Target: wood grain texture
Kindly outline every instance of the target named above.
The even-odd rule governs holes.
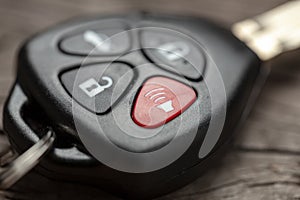
[[[260,97],[247,121],[239,132],[233,150],[226,155],[220,166],[212,169],[202,178],[180,190],[161,198],[161,200],[177,199],[204,200],[230,199],[237,200],[254,200],[258,199],[269,200],[279,199],[288,200],[300,200],[300,92],[300,51],[294,51],[275,59],[269,63],[273,69]],[[2,109],[5,99],[14,80],[14,64],[17,50],[24,40],[34,33],[59,22],[76,16],[109,13],[123,13],[141,10],[170,13],[203,16],[219,22],[226,27],[235,22],[263,12],[286,1],[284,0],[228,0],[224,1],[216,0],[205,0],[201,1],[193,0],[154,0],[150,1],[136,0],[76,0],[72,1],[48,0],[0,0],[0,113]],[[9,191],[0,191],[0,199],[56,200],[69,199],[118,199],[95,188],[68,183],[53,182],[35,173],[31,173]],[[0,152],[7,148],[8,143],[0,133]],[[0,125],[2,121],[1,114]]]

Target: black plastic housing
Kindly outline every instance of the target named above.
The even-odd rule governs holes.
[[[137,199],[153,198],[175,190],[194,180],[209,169],[215,161],[219,160],[234,131],[242,118],[248,102],[254,98],[253,91],[260,83],[261,77],[265,77],[261,62],[253,52],[227,30],[200,18],[164,16],[148,14],[111,17],[115,20],[124,22],[133,28],[145,20],[150,26],[171,27],[193,37],[201,43],[218,68],[224,81],[226,93],[226,103],[227,108],[225,124],[219,141],[209,155],[203,159],[199,159],[198,154],[209,125],[210,109],[203,111],[203,116],[190,116],[190,119],[201,119],[192,121],[193,129],[197,129],[197,134],[191,146],[180,158],[165,168],[156,171],[145,173],[129,173],[116,170],[102,164],[92,157],[78,139],[72,116],[72,98],[65,90],[60,81],[60,76],[63,71],[82,63],[85,57],[64,54],[58,47],[62,38],[71,32],[110,17],[102,17],[77,20],[57,26],[28,40],[21,50],[18,59],[18,68],[17,81],[6,103],[4,114],[4,129],[17,151],[22,152],[37,141],[47,127],[52,127],[57,133],[58,137],[55,147],[37,168],[39,172],[52,179],[76,182],[100,186],[105,190],[126,198]],[[129,151],[141,152],[151,150],[154,146],[146,146],[142,141],[134,140],[126,144],[121,141],[121,146]],[[200,80],[195,81],[191,80],[191,85],[202,92],[200,96],[207,107],[210,107],[209,93],[204,82]],[[139,59],[136,53],[122,57],[121,61],[134,66],[147,61],[146,57]],[[87,63],[97,63],[106,62],[115,58],[113,57],[91,57],[83,62]],[[166,75],[178,80],[184,80],[180,76],[155,67],[155,74]],[[82,109],[82,118],[89,118],[88,110]],[[138,71],[139,77],[147,77],[147,71]],[[165,131],[172,130],[172,123],[179,123],[175,120],[166,127]],[[137,88],[144,80],[137,78],[135,82]],[[203,74],[209,79],[213,74],[208,73]],[[155,140],[165,143],[160,137]],[[189,110],[195,109],[193,104]],[[189,111],[182,115],[189,115]],[[134,41],[132,45],[137,45]],[[105,116],[101,116],[105,121]],[[136,93],[133,89],[132,94]],[[118,140],[117,136],[113,139]]]

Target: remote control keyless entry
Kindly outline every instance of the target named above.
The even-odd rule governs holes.
[[[174,17],[145,14],[136,15],[105,17],[75,21],[63,24],[38,35],[26,43],[21,50],[19,56],[17,83],[7,107],[6,128],[16,148],[22,150],[23,146],[29,146],[36,128],[51,126],[56,131],[58,147],[41,163],[42,173],[52,178],[75,181],[100,185],[101,187],[131,198],[150,198],[173,190],[193,180],[210,167],[210,163],[219,159],[218,154],[223,152],[236,126],[242,117],[245,108],[257,81],[262,74],[261,62],[253,52],[229,32],[205,20],[194,18]],[[19,122],[11,117],[17,104],[22,112],[21,118],[28,124],[30,132],[16,130]]]
[[[78,182],[96,186],[126,198],[142,199],[156,197],[182,187],[206,172],[214,162],[221,160],[224,151],[230,142],[231,136],[248,111],[268,71],[266,67],[261,67],[261,59],[249,48],[229,31],[200,18],[168,16],[146,13],[79,19],[61,24],[35,36],[24,44],[19,54],[17,80],[5,107],[4,120],[4,127],[15,149],[22,152],[40,137],[39,132],[50,126],[55,132],[57,137],[54,148],[38,167],[39,172],[52,179]]]

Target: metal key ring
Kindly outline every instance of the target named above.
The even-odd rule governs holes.
[[[41,139],[34,145],[21,155],[18,157],[13,161],[5,166],[0,168],[0,189],[4,190],[9,188],[14,184],[26,174],[39,163],[40,160],[51,148],[55,139],[55,135],[53,131],[49,130],[45,136]]]

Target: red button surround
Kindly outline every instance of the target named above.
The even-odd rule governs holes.
[[[145,82],[136,97],[132,113],[132,117],[135,123],[145,128],[156,128],[170,121],[175,118],[186,110],[190,106],[193,104],[197,97],[195,91],[190,87],[178,81],[169,78],[163,77],[152,77]]]

